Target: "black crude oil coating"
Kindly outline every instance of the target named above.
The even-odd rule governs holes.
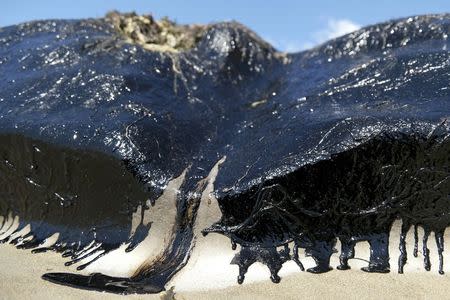
[[[177,216],[173,241],[163,257],[131,278],[120,278],[97,274],[48,273],[43,278],[60,284],[118,293],[153,293],[161,291],[176,272],[183,267],[189,255],[196,212],[202,191],[199,184],[222,157],[226,156],[215,181],[214,189],[223,215],[219,222],[204,230],[204,234],[216,232],[230,237],[233,247],[242,246],[232,263],[239,265],[238,283],[243,283],[248,266],[259,260],[270,268],[272,281],[279,282],[278,272],[285,261],[293,260],[303,269],[298,253],[299,246],[316,260],[317,265],[307,271],[318,273],[330,270],[329,259],[338,238],[342,244],[339,270],[349,269],[356,242],[368,240],[371,248],[370,261],[364,272],[388,272],[390,268],[388,248],[390,227],[395,220],[402,219],[398,271],[402,273],[406,258],[405,234],[411,226],[425,228],[423,248],[425,269],[430,270],[428,235],[434,231],[440,260],[439,272],[443,273],[443,233],[449,222],[450,206],[450,87],[450,56],[449,52],[450,16],[443,14],[411,17],[370,26],[303,52],[290,54],[280,53],[241,24],[221,23],[206,26],[200,39],[192,49],[176,52],[150,51],[126,42],[107,19],[41,21],[0,28],[0,212],[3,217],[0,232],[8,231],[11,217],[19,217],[19,228],[3,240],[37,252],[55,250],[75,263],[100,251],[108,252],[127,242],[130,253],[152,230],[141,223],[133,233],[131,219],[140,206],[150,210],[171,180],[187,170],[177,201]],[[49,248],[40,247],[41,243],[55,232],[60,234],[55,245]],[[32,231],[20,237],[17,233],[28,224]],[[418,255],[417,241],[413,253]]]

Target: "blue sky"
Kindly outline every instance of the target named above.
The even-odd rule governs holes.
[[[122,0],[79,0],[73,1],[27,0],[2,0],[0,4],[0,26],[6,26],[29,20],[55,18],[72,18],[101,17],[108,11],[114,9],[121,11],[135,11],[139,13],[151,13],[157,17],[167,16],[181,23],[207,23],[228,20],[236,20],[248,26],[279,49],[286,51],[296,51],[311,47],[328,39],[353,30],[359,27],[395,18],[428,13],[441,13],[450,12],[450,0],[378,0],[374,1],[352,0],[311,0],[307,1],[281,0],[274,1],[252,0]]]

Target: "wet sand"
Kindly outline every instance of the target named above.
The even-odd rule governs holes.
[[[363,272],[358,268],[367,265],[368,249],[367,243],[358,243],[356,250],[357,259],[350,260],[351,270],[345,271],[334,270],[325,274],[317,275],[299,271],[293,262],[287,262],[279,273],[283,280],[278,284],[270,283],[268,270],[260,264],[256,264],[250,268],[243,285],[236,285],[237,266],[215,264],[211,272],[216,274],[207,285],[202,284],[206,279],[193,268],[189,275],[192,279],[190,287],[185,282],[180,290],[175,286],[175,299],[298,299],[302,298],[313,299],[334,298],[338,297],[371,299],[380,298],[392,299],[399,298],[422,299],[447,298],[450,293],[450,266],[445,265],[446,275],[438,275],[437,270],[437,255],[433,234],[429,239],[432,267],[431,272],[426,272],[422,267],[421,243],[419,243],[419,255],[416,259],[412,255],[412,231],[408,235],[408,263],[405,267],[405,274],[401,275],[397,273],[398,243],[397,223],[391,235],[391,274],[371,274]],[[122,299],[126,298],[139,299],[170,299],[169,294],[149,295],[133,295],[125,296],[70,288],[44,281],[40,277],[44,272],[73,271],[63,266],[64,260],[56,253],[32,254],[26,250],[18,250],[9,245],[0,245],[0,280],[1,284],[0,299],[48,299],[52,298],[71,299]],[[313,265],[313,261],[302,254],[301,259],[306,267]],[[338,263],[338,254],[334,254],[331,263],[334,268]],[[209,259],[214,259],[214,255],[224,255],[214,250]],[[226,284],[217,281],[221,274]],[[445,238],[449,238],[448,230]],[[448,259],[446,252],[443,257]],[[222,257],[219,262],[225,261]],[[233,274],[228,273],[228,268]]]

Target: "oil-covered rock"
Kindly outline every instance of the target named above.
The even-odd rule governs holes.
[[[430,232],[435,232],[440,258],[439,272],[443,273],[443,232],[448,225],[450,208],[449,80],[450,66],[449,43],[450,15],[417,16],[370,26],[303,52],[288,54],[279,52],[248,29],[236,22],[189,26],[132,14],[111,13],[103,19],[38,21],[0,28],[0,206],[1,220],[0,239],[34,251],[56,250],[83,269],[122,246],[131,254],[159,226],[145,221],[145,215],[166,207],[170,225],[162,253],[145,260],[130,277],[95,273],[91,274],[51,273],[44,275],[45,279],[72,286],[121,293],[159,292],[187,262],[193,245],[195,221],[202,193],[210,171],[224,156],[214,183],[214,191],[222,213],[222,220],[204,229],[204,234],[215,232],[229,236],[233,245],[240,244],[240,251],[231,262],[239,266],[238,282],[243,283],[248,266],[258,261],[269,266],[272,281],[279,282],[278,272],[286,260],[294,260],[303,269],[297,248],[305,248],[318,264],[307,271],[318,273],[330,270],[329,259],[338,238],[342,245],[339,270],[351,268],[355,242],[368,241],[371,248],[370,261],[364,272],[387,272],[392,269],[388,249],[390,228],[397,218],[403,221],[398,265],[400,274],[407,259],[405,236],[411,226],[425,228],[423,248],[425,269],[430,269],[427,243]],[[168,186],[179,179],[174,202],[161,202]],[[49,238],[55,235],[57,239],[49,246]]]

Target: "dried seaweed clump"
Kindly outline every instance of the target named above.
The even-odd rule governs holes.
[[[150,15],[138,15],[135,13],[121,13],[114,11],[106,14],[106,19],[111,22],[118,32],[124,36],[129,43],[138,44],[148,50],[164,52],[177,52],[187,50],[193,48],[200,39],[207,26],[205,25],[179,25],[165,17],[160,20],[156,20]]]

